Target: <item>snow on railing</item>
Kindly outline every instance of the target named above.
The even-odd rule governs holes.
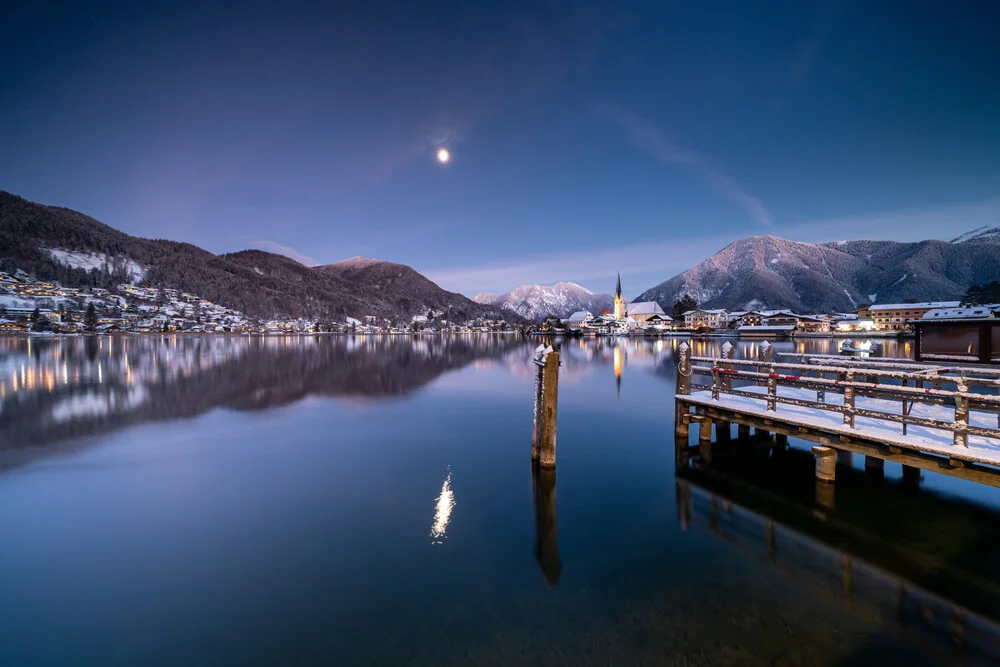
[[[968,447],[969,434],[1000,440],[1000,395],[972,390],[977,389],[995,392],[1000,389],[1000,379],[992,377],[967,377],[968,369],[938,367],[913,369],[909,372],[885,367],[861,367],[854,365],[827,365],[774,361],[769,346],[763,350],[763,360],[741,360],[733,358],[732,345],[718,357],[691,356],[689,347],[683,342],[679,348],[677,394],[689,395],[694,390],[709,390],[713,401],[723,400],[728,395],[764,400],[767,412],[776,412],[779,403],[842,414],[844,426],[856,429],[856,417],[862,417],[901,424],[904,436],[909,425],[953,432],[953,444]],[[997,428],[970,424],[970,408],[997,415]],[[940,410],[929,416],[916,416],[911,413],[915,404],[955,407],[950,420],[944,418],[948,413]],[[871,408],[885,405],[881,401],[899,402],[901,409],[898,414]],[[692,377],[711,375],[711,385],[693,383]],[[841,403],[827,401],[827,392],[842,396]],[[816,391],[815,399],[805,398],[801,390]],[[795,388],[793,392],[778,393],[778,385]],[[733,382],[742,379],[749,387],[734,388]],[[870,399],[858,406],[857,398]],[[946,384],[955,386],[954,390],[943,388]]]

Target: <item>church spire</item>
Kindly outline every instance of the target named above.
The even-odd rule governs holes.
[[[619,270],[614,301],[614,316],[616,320],[620,320],[624,318],[626,313],[625,302],[622,294],[620,276],[620,272]]]

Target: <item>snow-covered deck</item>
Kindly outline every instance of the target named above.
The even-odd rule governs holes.
[[[713,400],[710,390],[694,391],[688,395],[678,394],[675,399],[691,404],[715,408],[798,426],[813,427],[834,435],[862,438],[913,451],[936,454],[959,460],[1000,466],[1000,432],[997,421],[997,413],[974,410],[969,411],[969,425],[998,430],[998,438],[969,435],[967,447],[953,445],[953,431],[908,424],[906,436],[902,432],[902,423],[856,415],[854,428],[844,425],[842,412],[823,410],[820,406],[809,407],[777,402],[775,411],[768,411],[766,404],[767,387],[750,386],[738,388],[742,391],[760,394],[760,398],[721,393],[718,400]],[[954,407],[923,403],[915,403],[910,413],[911,416],[950,422],[954,419]],[[900,415],[901,401],[856,396],[855,408],[884,412],[888,415]],[[795,387],[777,386],[777,396],[812,401],[816,399],[816,391]],[[832,407],[843,406],[843,395],[827,391],[825,402]]]

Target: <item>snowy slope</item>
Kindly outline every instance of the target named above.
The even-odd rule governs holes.
[[[480,293],[472,299],[481,304],[492,305],[509,309],[528,319],[541,320],[551,316],[564,318],[579,310],[585,310],[598,314],[603,310],[611,307],[613,303],[613,296],[596,293],[572,282],[559,282],[552,286],[536,285],[524,285],[504,294]]]
[[[106,269],[110,273],[119,267],[124,268],[131,283],[141,283],[147,269],[132,259],[115,259],[103,253],[95,252],[74,251],[55,248],[46,248],[45,251],[57,262],[75,268],[83,269],[88,271],[95,269],[102,271]]]
[[[1000,279],[1000,227],[976,229],[952,242],[934,240],[906,243],[890,241],[840,241],[822,244],[796,242],[772,236],[753,237],[737,241],[690,269],[648,290],[637,297],[637,301],[656,300],[667,312],[683,295],[690,294],[702,307],[735,309],[788,308],[800,311],[840,312],[853,310],[858,304],[877,300],[881,303],[956,299],[961,297],[969,286]]]

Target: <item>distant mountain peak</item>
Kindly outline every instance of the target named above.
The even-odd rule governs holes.
[[[1000,242],[1000,225],[986,225],[965,233],[951,240],[951,243],[957,244],[972,241],[981,241]]]
[[[472,299],[478,303],[486,304],[509,309],[528,319],[541,320],[551,316],[564,318],[576,311],[585,310],[596,312],[609,308],[613,302],[613,296],[606,294],[599,294],[572,282],[562,281],[551,285],[522,285],[504,294],[480,293]]]
[[[336,262],[331,265],[339,268],[350,269],[367,267],[376,264],[383,263],[383,260],[361,256],[356,256]]]

